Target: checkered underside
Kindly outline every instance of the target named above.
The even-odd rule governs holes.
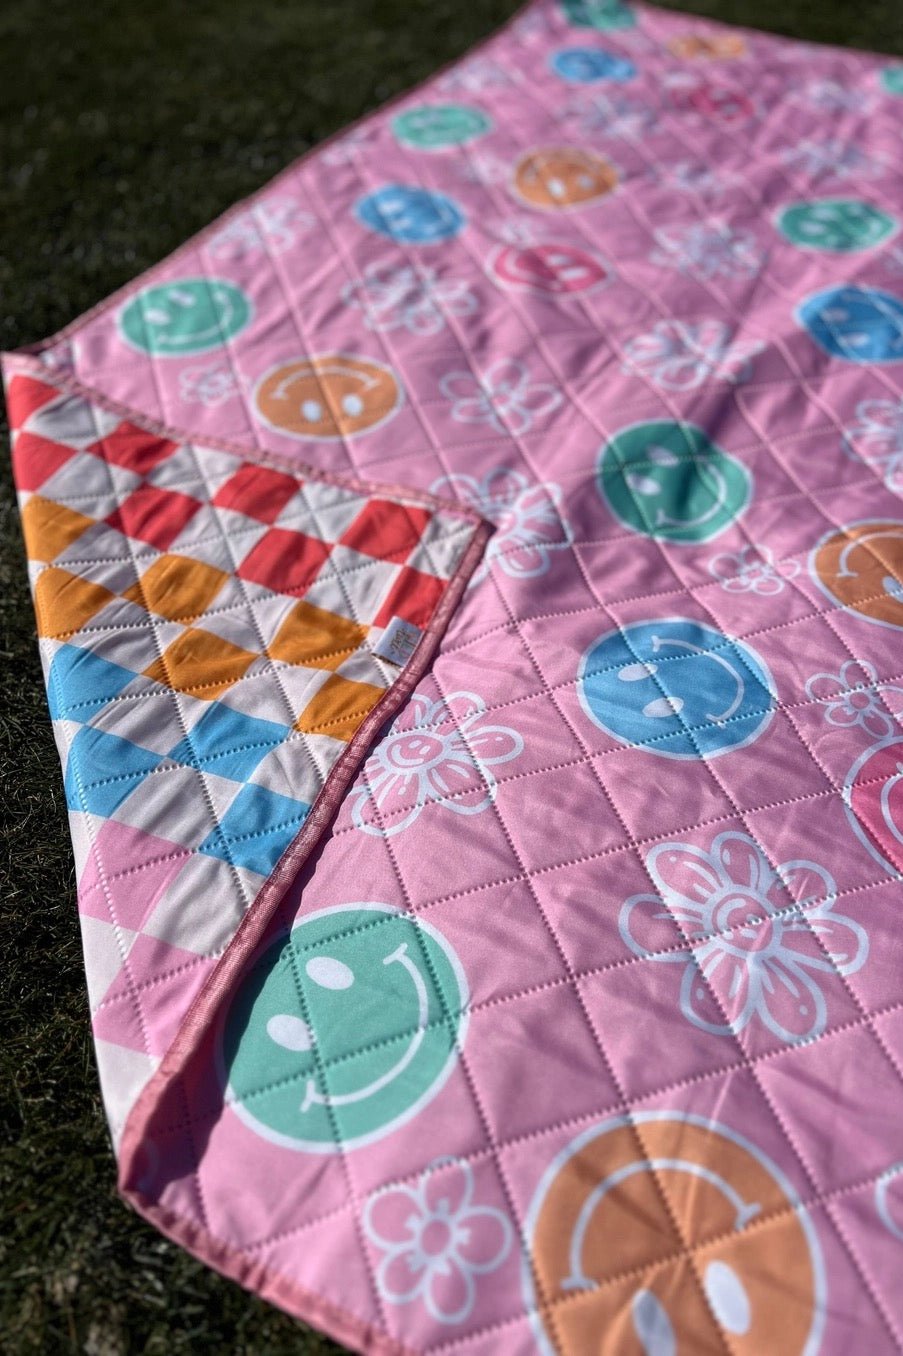
[[[374,651],[393,617],[426,629],[474,533],[474,517],[246,461],[236,452],[173,443],[46,382],[18,374],[8,385],[14,460],[50,708],[61,758],[77,863],[90,996],[114,1132],[176,1032],[179,1019],[309,814],[339,756],[400,674]],[[146,996],[142,1004],[116,1001],[137,988]]]

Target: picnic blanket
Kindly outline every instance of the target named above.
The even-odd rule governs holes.
[[[479,51],[309,155],[139,279],[47,342],[4,358],[15,467],[50,708],[65,776],[97,1060],[126,1201],[213,1267],[362,1352],[391,1353],[809,1356],[903,1351],[903,244],[903,65],[607,0],[537,0]]]

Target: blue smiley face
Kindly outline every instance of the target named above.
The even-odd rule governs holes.
[[[636,68],[633,62],[605,50],[587,47],[573,47],[560,50],[550,58],[550,64],[555,73],[568,83],[589,84],[606,81],[620,83],[627,82],[636,76]]]
[[[644,747],[647,752],[672,759],[696,760],[713,758],[752,743],[765,731],[773,716],[777,696],[773,680],[763,661],[748,645],[689,618],[668,618],[632,624],[603,635],[584,655],[578,676],[578,691],[583,709],[593,722],[624,744]]]
[[[467,222],[464,213],[454,200],[443,193],[402,185],[386,185],[365,196],[356,205],[355,212],[358,219],[366,228],[399,243],[416,244],[432,244],[457,236]]]
[[[883,290],[846,284],[822,290],[805,299],[797,309],[797,319],[813,340],[827,355],[858,364],[903,362],[903,299]]]

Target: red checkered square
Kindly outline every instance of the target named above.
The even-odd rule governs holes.
[[[122,422],[114,431],[85,449],[96,456],[144,476],[162,461],[174,454],[179,449],[177,444],[126,422]]]
[[[300,533],[272,527],[252,549],[239,566],[236,572],[240,578],[260,584],[276,592],[296,596],[304,594],[313,582],[330,553],[332,545]]]
[[[374,621],[375,626],[386,626],[396,615],[421,628],[427,626],[448,582],[409,567],[402,567]]]
[[[7,383],[6,400],[10,425],[13,430],[21,429],[28,419],[45,405],[60,397],[60,392],[55,388],[25,375],[16,375]]]
[[[33,491],[38,489],[77,453],[71,448],[23,429],[14,439],[12,455],[15,482],[20,491]]]
[[[341,538],[341,543],[359,552],[384,561],[403,564],[418,544],[432,515],[425,508],[406,506],[377,498],[368,502]]]
[[[199,501],[178,491],[166,490],[145,484],[138,487],[106,520],[107,524],[130,537],[144,541],[165,552],[175,539],[202,506]]]
[[[273,523],[290,499],[298,492],[299,486],[296,478],[267,468],[248,464],[241,467],[238,472],[221,486],[213,500],[214,506],[233,510],[266,523]]]

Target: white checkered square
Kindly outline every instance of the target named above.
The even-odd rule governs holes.
[[[224,949],[260,887],[261,879],[258,874],[240,867],[233,867],[215,857],[200,854],[188,858],[163,893],[154,911],[142,926],[142,932],[185,950],[204,955],[217,953]],[[199,901],[215,901],[215,907],[199,907]],[[243,890],[236,887],[236,876],[243,886]]]
[[[195,851],[223,817],[242,787],[240,783],[192,768],[165,763],[147,775],[116,809],[111,818]]]
[[[349,618],[365,626],[369,625],[390,589],[401,569],[399,565],[383,562],[344,546],[337,545],[321,568],[316,579],[305,596],[306,600],[321,608]]]

